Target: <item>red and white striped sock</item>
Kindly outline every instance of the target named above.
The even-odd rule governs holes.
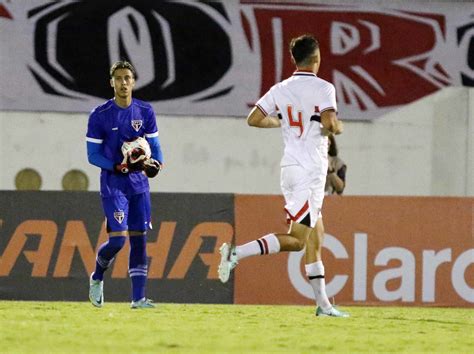
[[[280,252],[280,244],[278,239],[275,234],[272,233],[264,236],[258,239],[236,247],[237,259],[239,260],[250,256],[271,254]]]
[[[328,310],[332,307],[331,303],[330,303],[326,293],[325,282],[325,273],[324,266],[321,260],[320,261],[305,265],[306,274],[313,289],[315,294],[316,304],[324,310]]]

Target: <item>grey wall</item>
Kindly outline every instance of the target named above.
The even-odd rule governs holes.
[[[348,166],[346,195],[447,195],[458,196],[473,195],[474,89],[462,88],[449,88],[370,122],[346,122],[344,134],[338,137],[340,155]],[[165,161],[165,168],[158,178],[151,183],[153,191],[170,192],[203,192],[269,194],[280,194],[279,179],[279,162],[282,151],[282,143],[279,129],[258,129],[247,127],[244,117],[227,118],[166,117],[157,115]],[[70,169],[77,168],[86,172],[91,182],[90,190],[99,190],[98,169],[87,162],[84,140],[88,116],[81,114],[14,112],[0,112],[0,190],[14,190],[14,176],[21,168],[32,167],[39,171],[43,179],[43,190],[61,190],[61,177]]]

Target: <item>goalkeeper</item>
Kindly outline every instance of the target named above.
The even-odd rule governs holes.
[[[104,302],[103,283],[104,272],[109,268],[117,254],[124,245],[128,235],[130,244],[129,267],[129,274],[132,284],[132,297],[131,308],[154,308],[153,304],[145,295],[147,274],[146,231],[151,228],[149,183],[148,179],[156,176],[162,167],[163,161],[155,115],[151,105],[131,97],[135,83],[135,68],[127,61],[117,61],[110,69],[110,84],[114,91],[114,97],[92,111],[89,118],[86,138],[88,159],[90,163],[101,168],[100,191],[109,240],[100,246],[97,254],[95,270],[90,276],[89,299],[95,307],[102,307]]]

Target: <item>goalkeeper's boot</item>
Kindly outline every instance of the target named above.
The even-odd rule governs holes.
[[[219,278],[222,283],[226,283],[230,276],[231,271],[236,267],[238,263],[236,251],[235,246],[225,243],[220,247],[221,260],[218,268],[218,272]]]
[[[333,306],[328,310],[324,310],[319,306],[318,305],[316,312],[316,316],[327,317],[342,317],[346,318],[351,316],[347,313],[339,310],[335,307]]]
[[[136,301],[132,301],[130,307],[132,309],[141,309],[154,308],[157,306],[155,305],[154,305],[152,300],[146,298],[142,298],[142,299]]]
[[[94,273],[92,273],[90,277],[89,298],[92,304],[96,307],[102,307],[104,302],[103,287],[103,281],[99,280],[95,280],[92,278]]]

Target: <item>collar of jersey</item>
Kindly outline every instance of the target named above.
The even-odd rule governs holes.
[[[134,99],[132,96],[132,101],[130,105],[127,107],[122,107],[117,104],[114,98],[111,99],[113,105],[117,108],[121,110],[126,110],[130,108],[134,103]]]
[[[306,70],[296,70],[293,74],[293,76],[312,76],[316,77],[316,73],[315,75],[312,71]]]

